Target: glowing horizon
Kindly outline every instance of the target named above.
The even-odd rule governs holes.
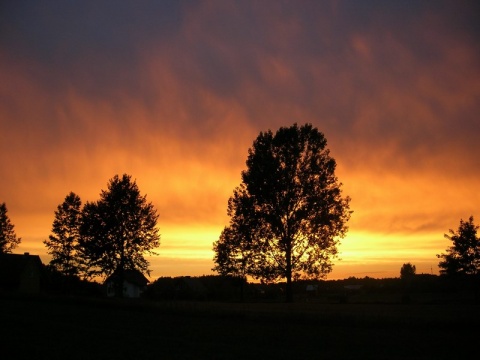
[[[327,275],[327,279],[341,279],[349,277],[398,277],[402,264],[409,262],[417,266],[417,273],[438,274],[436,254],[442,252],[451,244],[440,234],[430,231],[425,232],[393,233],[375,233],[358,231],[354,233],[350,230],[339,246],[340,253],[339,258],[334,263],[333,272]],[[196,276],[213,274],[211,269],[214,265],[212,260],[214,255],[212,248],[213,241],[217,240],[223,227],[227,224],[228,219],[225,215],[226,220],[224,224],[206,226],[194,224],[185,229],[177,224],[160,228],[161,235],[161,245],[156,251],[158,256],[147,256],[152,273],[149,280],[153,280],[159,277]],[[31,228],[33,232],[27,233],[29,241],[26,245],[23,241],[14,252],[19,253],[27,252],[40,255],[44,263],[48,263],[50,258],[42,242],[48,235],[39,239],[32,235],[46,230],[40,226]],[[410,241],[414,244],[407,246],[403,244]],[[53,222],[53,210],[51,218]]]

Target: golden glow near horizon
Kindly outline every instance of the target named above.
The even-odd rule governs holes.
[[[0,45],[0,202],[6,202],[9,216],[22,243],[15,251],[39,254],[46,264],[49,260],[42,242],[50,234],[54,210],[71,190],[84,202],[96,200],[114,174],[130,174],[158,210],[161,241],[158,256],[150,257],[152,277],[212,274],[212,245],[228,221],[226,211],[228,199],[240,182],[249,148],[260,131],[309,122],[325,133],[345,195],[352,197],[350,229],[340,246],[340,258],[328,278],[398,276],[402,263],[413,262],[419,273],[438,273],[436,254],[444,252],[449,243],[442,236],[472,214],[480,222],[479,162],[480,58],[477,48],[479,34],[467,25],[476,22],[468,6],[426,4],[406,5],[385,4],[381,9],[366,1],[353,11],[350,3],[327,2],[298,5],[294,2],[219,2],[160,4],[155,9],[128,12],[130,26],[109,15],[113,2],[106,1],[94,8],[82,3],[75,12],[68,11],[69,3],[61,6],[65,13],[57,18],[43,16],[45,10],[34,7],[28,11],[13,4],[0,14],[0,22],[5,24]],[[84,26],[72,26],[68,19],[73,12]],[[117,10],[124,16],[129,6]],[[410,23],[398,22],[399,14]],[[160,23],[157,16],[168,16]]]

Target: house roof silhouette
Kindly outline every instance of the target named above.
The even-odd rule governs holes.
[[[42,265],[41,258],[37,255],[30,255],[29,253],[19,254],[2,253],[0,256],[0,289],[11,290],[18,290],[26,292],[38,292],[40,288]]]

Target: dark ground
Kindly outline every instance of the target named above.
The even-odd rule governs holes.
[[[294,304],[264,303],[159,302],[49,297],[27,297],[11,295],[0,297],[1,359],[462,359],[475,357],[478,353],[480,306],[474,302],[416,303],[412,304],[390,303],[336,304],[304,302]]]

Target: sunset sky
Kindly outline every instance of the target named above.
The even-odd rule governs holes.
[[[353,213],[330,278],[398,276],[402,263],[412,262],[420,273],[438,273],[436,254],[443,252],[450,243],[442,236],[472,214],[480,223],[480,5],[479,1],[43,1],[6,1],[0,3],[0,201],[7,204],[8,214],[22,243],[14,252],[39,254],[45,264],[50,260],[42,242],[50,234],[54,211],[71,190],[84,201],[95,201],[114,174],[130,174],[158,211],[161,240],[158,256],[151,258],[152,279],[163,276],[212,274],[212,245],[227,222],[227,201],[240,181],[249,148],[260,131],[310,122],[326,136],[345,195],[350,196]]]

